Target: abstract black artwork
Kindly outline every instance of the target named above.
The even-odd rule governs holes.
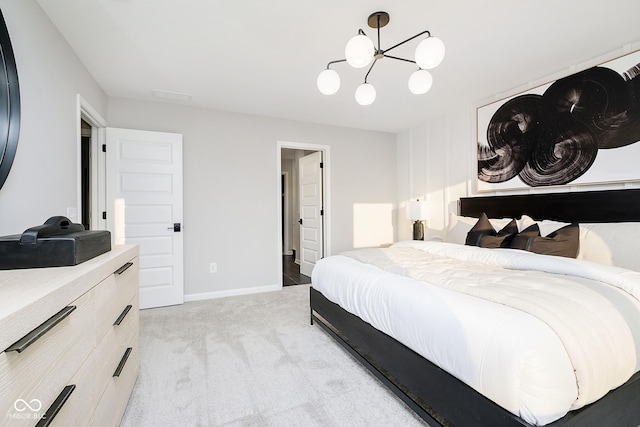
[[[640,61],[640,51],[573,74],[519,95],[478,108],[478,122],[477,173],[478,191],[492,191],[507,189],[630,181],[640,180],[640,169],[636,165],[640,155]]]

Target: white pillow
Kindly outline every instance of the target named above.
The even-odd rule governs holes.
[[[636,271],[640,271],[640,253],[637,249],[637,242],[640,237],[640,222],[624,222],[620,223],[580,223],[580,247],[577,259],[581,259],[607,265],[612,265]]]
[[[534,219],[527,215],[522,215],[520,219],[518,220],[517,221],[518,229],[520,232],[532,225],[536,224],[536,222]]]
[[[541,236],[545,237],[557,230],[565,226],[570,225],[570,223],[554,221],[552,220],[544,220],[538,222],[539,227]]]
[[[479,218],[461,216],[451,213],[449,215],[449,222],[444,241],[448,243],[455,243],[465,245],[467,234],[477,222]],[[490,222],[496,231],[498,231],[505,227],[512,219],[510,218],[503,218],[499,219],[490,219]]]

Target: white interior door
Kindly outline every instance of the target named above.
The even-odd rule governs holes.
[[[300,212],[300,272],[305,275],[310,276],[316,262],[323,257],[323,219],[322,212],[323,206],[322,169],[321,165],[322,159],[322,152],[318,151],[299,159]]]
[[[140,251],[140,308],[147,308],[179,304],[184,302],[183,281],[183,241],[182,135],[176,134],[123,129],[107,128],[106,133],[107,175],[107,223],[115,244],[138,244]]]

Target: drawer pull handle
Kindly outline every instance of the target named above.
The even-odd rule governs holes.
[[[44,335],[75,310],[77,306],[67,306],[30,332],[5,350],[5,352],[15,351],[20,353]]]
[[[131,346],[127,348],[115,372],[114,371],[113,377],[119,377],[129,357],[132,350]]]
[[[72,393],[76,387],[75,385],[69,385],[65,387],[52,404],[47,410],[43,417],[39,421],[36,425],[36,427],[45,427],[49,426],[55,417],[69,398]]]
[[[126,263],[115,271],[114,274],[116,274],[120,275],[130,267],[134,264],[132,262],[128,262]]]
[[[122,322],[132,307],[132,305],[127,305],[123,311],[120,315],[116,320],[113,325],[115,326],[119,326]]]

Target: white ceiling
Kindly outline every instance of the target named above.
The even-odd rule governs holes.
[[[392,132],[399,132],[455,107],[468,110],[489,97],[543,78],[640,40],[640,0],[462,0],[456,1],[394,0],[270,0],[37,0],[41,6],[64,36],[108,96],[153,100],[152,91],[157,90],[190,95],[190,100],[158,100],[200,107],[326,124]],[[354,101],[354,90],[363,81],[366,69],[353,69],[343,62],[332,67],[341,75],[342,85],[336,96],[321,95],[316,87],[316,78],[330,60],[343,58],[345,42],[361,28],[375,40],[375,31],[367,26],[367,17],[378,9],[390,13],[390,23],[381,30],[381,48],[385,49],[424,30],[444,41],[447,51],[444,62],[432,72],[434,83],[430,92],[416,97],[407,90],[407,78],[415,68],[412,64],[385,59],[377,63],[367,80],[377,88],[377,98],[373,105],[362,107]],[[396,56],[410,57],[418,42],[414,41],[393,51]]]

